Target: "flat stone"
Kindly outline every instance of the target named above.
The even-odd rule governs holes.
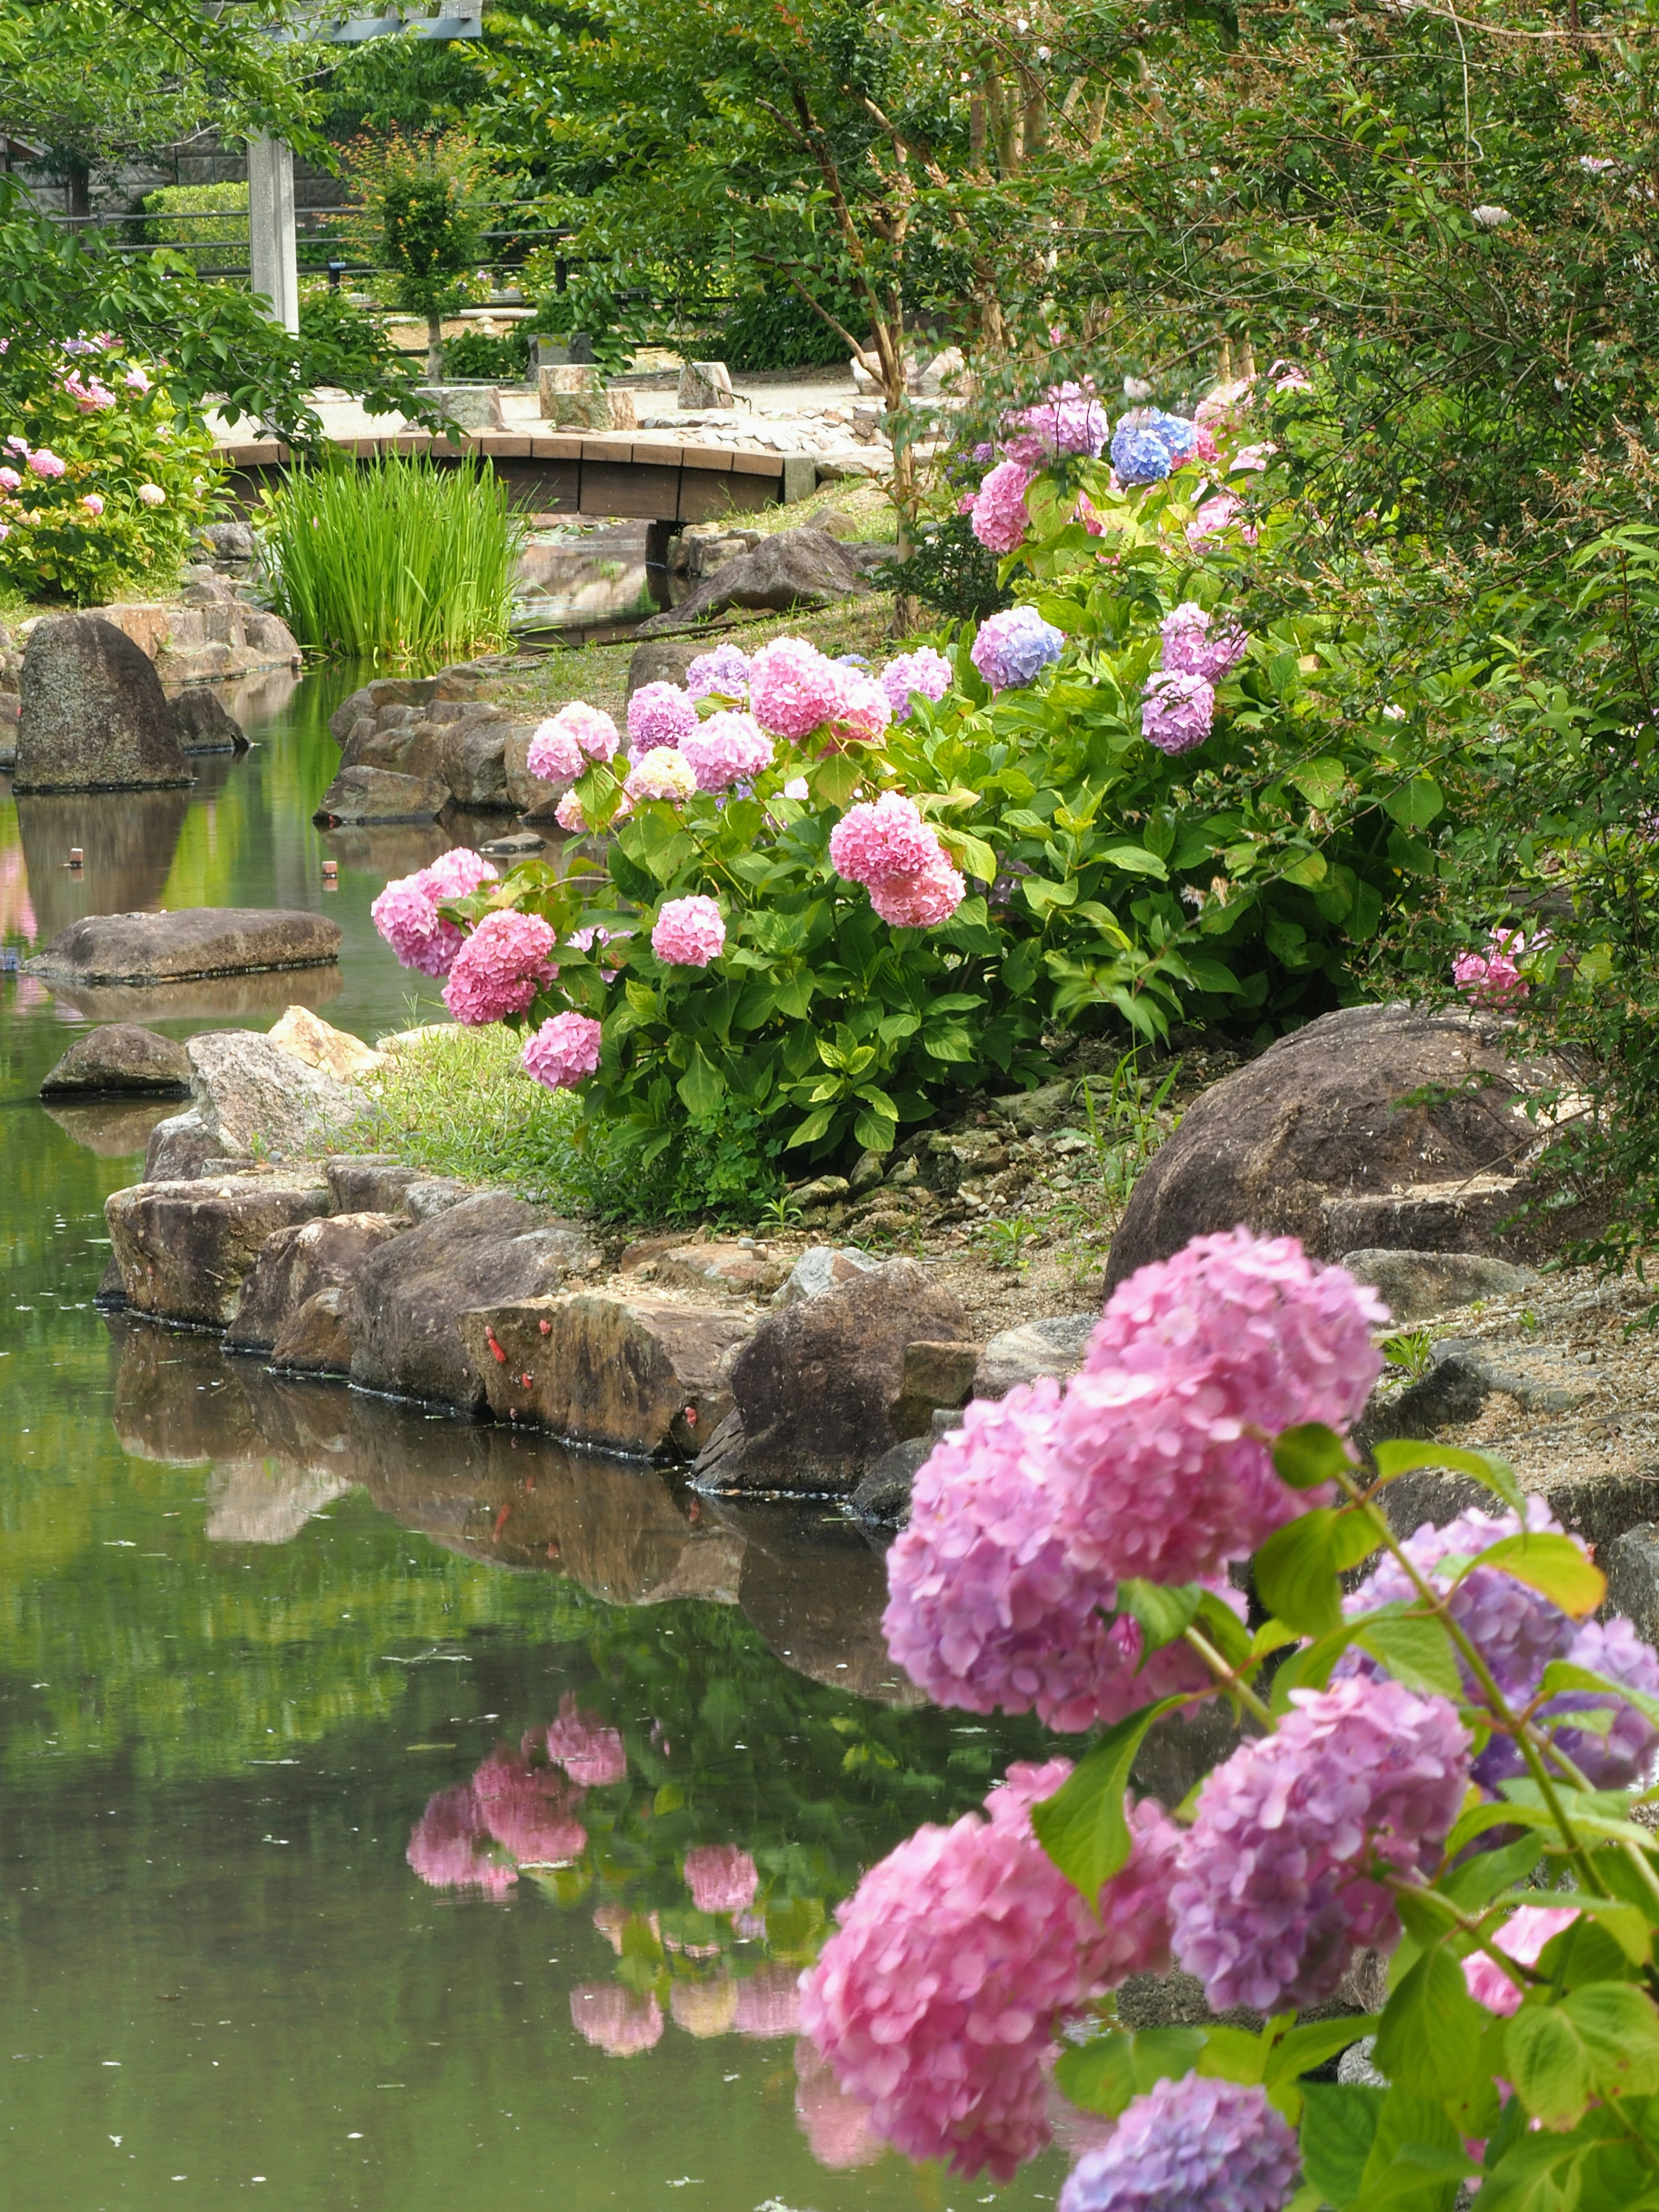
[[[1340,1263],[1359,1280],[1376,1289],[1386,1302],[1396,1325],[1486,1298],[1519,1294],[1535,1286],[1541,1279],[1535,1271],[1484,1255],[1367,1247],[1344,1254]]]
[[[368,1212],[392,1214],[404,1210],[404,1198],[411,1184],[426,1179],[425,1170],[398,1164],[391,1156],[337,1154],[325,1162],[325,1173],[337,1210],[343,1212]]]
[[[403,1194],[403,1208],[415,1222],[426,1222],[481,1194],[477,1187],[455,1178],[420,1176],[407,1185]]]
[[[405,774],[382,768],[355,764],[343,768],[324,793],[312,820],[325,826],[434,820],[450,800],[449,788],[434,777]]]
[[[860,565],[840,542],[819,530],[803,527],[764,537],[752,550],[722,565],[716,574],[697,585],[677,607],[656,616],[640,627],[642,636],[680,630],[726,609],[774,610],[825,607],[855,594],[864,585]]]
[[[948,1343],[965,1337],[962,1306],[915,1261],[895,1259],[844,1285],[769,1314],[730,1363],[734,1407],[697,1462],[696,1480],[711,1488],[850,1492],[864,1472],[898,1441],[887,1411],[902,1390],[905,1347],[912,1342]]]
[[[342,934],[339,926],[325,917],[299,910],[204,908],[86,916],[60,932],[41,952],[24,964],[24,971],[52,984],[151,986],[201,978],[328,965],[337,962]]]
[[[211,686],[197,686],[182,692],[170,702],[172,720],[181,750],[187,756],[204,753],[242,752],[250,749],[242,726],[231,716]]]
[[[1040,1319],[1003,1331],[990,1339],[981,1352],[974,1380],[975,1396],[998,1399],[1017,1386],[1045,1375],[1064,1379],[1079,1370],[1091,1334],[1100,1317],[1097,1312]]]
[[[546,841],[532,830],[523,830],[490,840],[477,848],[486,857],[503,859],[514,861],[532,857],[546,850]]]
[[[385,1214],[357,1213],[313,1218],[275,1231],[267,1238],[242,1286],[240,1300],[226,1332],[227,1350],[264,1352],[270,1350],[300,1308],[319,1291],[343,1287],[369,1255],[407,1227],[404,1220]]]
[[[785,1280],[785,1269],[773,1259],[734,1243],[714,1242],[678,1245],[664,1252],[655,1261],[656,1280],[663,1285],[678,1285],[695,1289],[713,1287],[758,1298],[771,1297]]]
[[[291,1005],[267,1034],[269,1042],[306,1065],[320,1069],[344,1085],[359,1082],[384,1065],[383,1055],[349,1033],[334,1029],[306,1007]]]
[[[474,1365],[483,1377],[489,1409],[498,1418],[532,1423],[573,1442],[641,1457],[692,1458],[732,1403],[721,1363],[752,1334],[753,1322],[728,1310],[599,1293],[580,1293],[483,1307],[460,1316],[460,1332]]]
[[[246,1030],[204,1031],[189,1042],[195,1113],[222,1152],[289,1159],[306,1157],[348,1128],[362,1105],[362,1096],[319,1066],[308,1066],[261,1034]]]
[[[965,1404],[973,1388],[980,1347],[970,1342],[954,1341],[934,1342],[923,1340],[909,1342],[904,1348],[899,1391],[888,1407],[889,1419],[896,1435],[903,1440],[931,1436],[934,1413],[940,1409],[955,1409]]]
[[[728,366],[724,361],[684,362],[680,369],[676,403],[681,409],[735,409],[736,403]]]
[[[124,1290],[132,1310],[159,1319],[222,1328],[235,1313],[244,1279],[252,1269],[266,1239],[277,1231],[318,1218],[330,1210],[328,1188],[319,1178],[241,1176],[180,1182],[145,1183],[111,1194],[104,1208]]]
[[[118,1024],[98,1027],[76,1038],[41,1082],[41,1097],[133,1092],[175,1096],[188,1091],[191,1070],[185,1045],[137,1024]]]
[[[187,784],[191,780],[173,714],[151,660],[120,629],[94,615],[76,614],[42,618],[31,630],[22,659],[14,789],[17,793],[112,789]]]
[[[504,426],[499,388],[492,386],[439,384],[417,386],[414,398],[437,412],[441,419],[465,430],[501,430]]]
[[[470,1354],[458,1326],[461,1315],[483,1307],[544,1296],[563,1287],[571,1276],[593,1271],[600,1258],[583,1229],[511,1197],[488,1194],[476,1197],[411,1230],[370,1255],[354,1277],[347,1322],[353,1341],[351,1380],[362,1388],[482,1413],[487,1406],[484,1376]]]
[[[819,1297],[879,1267],[881,1261],[855,1247],[812,1246],[804,1253],[773,1298],[774,1304],[788,1305]]]
[[[1322,1202],[1322,1243],[1327,1252],[1347,1248],[1443,1249],[1452,1254],[1505,1242],[1505,1224],[1520,1212],[1531,1191],[1525,1177],[1487,1174],[1455,1176],[1441,1182],[1408,1184],[1383,1193],[1335,1195]]]
[[[288,1317],[270,1351],[271,1367],[300,1374],[349,1376],[352,1350],[349,1316],[350,1301],[349,1286],[343,1284],[318,1291]]]
[[[1074,1108],[1078,1089],[1077,1081],[1067,1079],[1050,1083],[1029,1091],[998,1097],[990,1102],[990,1111],[1025,1137],[1055,1128]]]

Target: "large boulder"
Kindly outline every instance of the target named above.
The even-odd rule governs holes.
[[[514,726],[498,707],[486,702],[434,699],[419,709],[395,701],[358,716],[343,742],[341,771],[374,770],[440,783],[460,805],[484,811],[501,811],[516,804],[508,785],[507,750]],[[343,820],[395,817],[354,816],[325,799],[322,810]]]
[[[125,1294],[131,1310],[159,1319],[222,1328],[234,1315],[245,1277],[251,1272],[266,1240],[276,1231],[325,1215],[331,1204],[327,1187],[319,1178],[267,1173],[178,1182],[144,1183],[115,1193],[106,1201],[106,1216]]]
[[[485,1194],[454,1206],[396,1238],[366,1260],[353,1278],[347,1323],[353,1346],[351,1378],[360,1387],[482,1413],[488,1405],[484,1376],[463,1339],[459,1318],[475,1309],[545,1296],[601,1264],[584,1231],[510,1196]]]
[[[891,1415],[904,1396],[907,1347],[914,1343],[949,1344],[967,1340],[963,1307],[953,1294],[938,1286],[918,1262],[900,1258],[836,1288],[769,1314],[729,1364],[729,1379],[734,1404],[696,1463],[698,1484],[723,1490],[849,1493],[865,1470],[901,1440]]]
[[[137,1093],[155,1095],[183,1095],[189,1088],[192,1069],[185,1045],[137,1024],[119,1024],[97,1027],[77,1037],[43,1079],[40,1088],[42,1097]]]
[[[337,963],[343,934],[338,925],[325,917],[301,910],[200,908],[158,912],[88,915],[60,932],[41,952],[25,963],[25,971],[51,984],[152,986],[202,978]]]
[[[434,819],[451,798],[447,787],[435,777],[406,774],[374,767],[354,765],[343,768],[324,793],[312,819],[322,826],[428,821]]]
[[[170,702],[173,721],[182,750],[187,755],[199,753],[240,752],[248,750],[248,742],[241,725],[227,710],[216,690],[210,686],[194,686],[183,692]]]
[[[580,1293],[481,1307],[459,1317],[460,1335],[483,1382],[489,1410],[499,1419],[533,1423],[571,1441],[636,1456],[693,1458],[732,1404],[722,1378],[722,1361],[750,1335],[755,1323],[739,1313],[657,1299]]]
[[[121,630],[94,615],[66,615],[41,620],[32,629],[23,656],[14,789],[19,793],[126,788],[186,784],[191,777],[169,704],[149,656]]]
[[[1513,1066],[1504,1023],[1480,1014],[1394,1005],[1351,1007],[1319,1018],[1201,1095],[1140,1177],[1111,1247],[1107,1285],[1182,1248],[1192,1237],[1245,1224],[1261,1235],[1296,1235],[1313,1255],[1325,1260],[1362,1246],[1508,1249],[1496,1226],[1524,1197],[1512,1175],[1540,1134],[1521,1108],[1527,1088],[1561,1072]],[[1453,1200],[1449,1190],[1485,1177],[1483,1205]],[[1417,1233],[1365,1233],[1400,1223],[1404,1214]]]
[[[361,1095],[319,1066],[308,1065],[259,1033],[247,1030],[205,1031],[189,1042],[194,1117],[221,1154],[293,1159],[308,1156],[349,1127],[362,1104]]]
[[[242,1287],[239,1302],[227,1329],[226,1346],[230,1351],[270,1352],[301,1307],[319,1292],[343,1287],[369,1255],[407,1227],[404,1221],[379,1212],[316,1218],[276,1231],[268,1237]]]
[[[851,596],[863,587],[863,570],[858,557],[839,541],[820,530],[803,526],[764,538],[750,550],[727,562],[697,586],[678,606],[640,625],[642,637],[685,629],[712,615],[733,608],[760,610],[819,609]]]
[[[1079,1368],[1091,1334],[1100,1317],[1096,1312],[1040,1319],[1009,1328],[992,1337],[981,1351],[974,1379],[974,1395],[982,1398],[1001,1398],[1019,1384],[1030,1383],[1042,1375],[1065,1380]]]
[[[343,1083],[356,1083],[384,1065],[382,1055],[352,1034],[332,1028],[304,1006],[290,1005],[268,1033],[268,1042],[309,1066],[319,1068]]]

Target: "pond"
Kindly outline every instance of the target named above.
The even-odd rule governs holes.
[[[441,832],[318,833],[309,819],[337,757],[324,720],[353,679],[337,672],[243,698],[256,750],[204,764],[190,793],[0,803],[0,933],[16,957],[84,911],[211,903],[323,908],[345,933],[339,973],[201,989],[184,1015],[57,1001],[14,972],[0,976],[0,1223],[9,1255],[0,1360],[0,2164],[7,2203],[35,2209],[217,2205],[261,2191],[274,2206],[433,2212],[557,2204],[562,2212],[961,2208],[990,2193],[882,2153],[793,2035],[793,1980],[862,1868],[925,1818],[951,1818],[1038,1739],[1022,1725],[917,1709],[880,1647],[881,1559],[832,1511],[700,1501],[659,1473],[320,1384],[290,1383],[196,1335],[102,1316],[92,1302],[108,1257],[101,1202],[138,1175],[151,1109],[45,1109],[37,1085],[78,1025],[120,1012],[182,1036],[216,1023],[266,1027],[296,997],[366,1038],[430,1012],[436,989],[397,968],[368,920],[380,885],[447,842]],[[999,2199],[1013,2207],[1053,2202],[1064,2168],[1054,2153]]]

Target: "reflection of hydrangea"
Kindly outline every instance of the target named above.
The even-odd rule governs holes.
[[[1209,635],[1212,615],[1193,602],[1183,602],[1165,617],[1161,626],[1162,646],[1161,664],[1164,670],[1176,674],[1198,676],[1212,685],[1220,683],[1243,655],[1248,639],[1234,626]]]
[[[520,1059],[526,1075],[550,1090],[574,1089],[597,1070],[603,1034],[599,1021],[571,1011],[552,1017],[525,1044]]]
[[[799,1970],[781,1962],[769,1962],[739,1984],[733,2022],[735,2032],[760,2040],[797,2036],[801,2029],[801,1996]]]
[[[569,1992],[572,2024],[588,2043],[612,2057],[628,2057],[654,2047],[664,2033],[664,2016],[655,1997],[632,1990],[618,1984],[577,1984]]]
[[[725,641],[709,653],[697,656],[690,664],[684,686],[693,701],[716,695],[733,698],[742,697],[749,678],[750,657],[734,644]]]
[[[693,773],[698,790],[718,793],[753,780],[772,763],[775,741],[761,730],[750,714],[723,709],[709,716],[683,739],[679,755]]]
[[[990,616],[980,627],[969,653],[974,665],[993,691],[1030,685],[1044,668],[1059,660],[1065,643],[1063,633],[1042,617],[1034,607],[1021,605]]]
[[[630,769],[624,785],[624,795],[632,805],[654,800],[676,803],[693,796],[697,787],[695,775],[688,762],[677,750],[660,745],[643,754]]]
[[[456,955],[441,995],[455,1020],[467,1025],[482,1025],[526,1010],[537,994],[552,980],[550,956],[556,939],[551,926],[538,916],[510,911],[495,911],[485,915]]]
[[[521,1865],[567,1863],[582,1858],[587,1846],[586,1833],[575,1813],[583,1793],[571,1788],[565,1777],[549,1768],[534,1768],[507,1750],[498,1750],[477,1771],[471,1786],[481,1818],[489,1832]]]
[[[685,735],[696,726],[698,718],[695,702],[687,690],[667,682],[653,682],[639,687],[627,702],[627,727],[631,747],[646,751],[659,747],[672,748],[680,744]]]
[[[1071,2174],[1059,2200],[1059,2212],[1279,2212],[1291,2199],[1300,2175],[1297,2140],[1261,2087],[1190,2074],[1178,2079],[1164,2079],[1127,2106],[1108,2143],[1085,2154]]]
[[[931,702],[939,702],[950,689],[954,677],[951,663],[933,647],[923,646],[912,653],[897,656],[885,664],[878,678],[895,719],[903,719],[910,713],[914,698],[917,695]]]
[[[1004,460],[988,472],[971,503],[972,532],[979,542],[993,553],[1007,554],[1016,550],[1024,540],[1030,520],[1024,497],[1034,471],[1017,460]]]
[[[787,637],[770,641],[753,655],[749,673],[750,708],[761,726],[778,736],[798,740],[805,738],[830,718],[839,694],[840,671],[817,647],[804,639]]]
[[[1012,459],[1035,469],[1058,457],[1100,457],[1110,430],[1109,417],[1093,392],[1071,381],[1051,388],[1043,401],[1006,416],[1002,450]]]
[[[1041,1767],[1018,1765],[987,1800],[988,1820],[970,1813],[948,1828],[926,1825],[869,1872],[837,1915],[842,1924],[803,1983],[803,2025],[846,2089],[869,2106],[873,2126],[913,2158],[941,2157],[963,2174],[987,2168],[1001,2181],[1050,2139],[1044,2067],[1056,2016],[1131,1972],[1162,1966],[1167,1948],[1162,1889],[1176,1835],[1154,1808],[1137,1808],[1131,1861],[1102,1892],[1097,1915],[1043,1852],[1030,1827],[1030,1808],[1066,1778],[1070,1764],[1058,1759]]]
[[[710,1915],[733,1914],[745,1911],[752,1903],[758,1889],[758,1873],[753,1856],[734,1844],[697,1845],[686,1853],[684,1868],[685,1880],[697,1909]]]
[[[514,1867],[496,1855],[471,1784],[461,1784],[433,1796],[411,1835],[406,1855],[408,1863],[422,1881],[436,1888],[478,1887],[499,1899],[518,1880]]]
[[[726,924],[717,902],[705,896],[695,895],[663,903],[650,936],[653,950],[659,957],[668,964],[704,968],[720,955],[726,941]]]
[[[1160,671],[1150,675],[1146,686],[1142,710],[1142,730],[1146,740],[1168,756],[1176,757],[1206,742],[1212,726],[1215,701],[1213,687],[1202,676]]]
[[[1372,1874],[1377,1865],[1404,1875],[1431,1867],[1455,1818],[1469,1780],[1469,1737],[1448,1699],[1419,1698],[1393,1681],[1354,1677],[1322,1692],[1292,1691],[1294,1711],[1269,1737],[1244,1744],[1203,1784],[1194,1823],[1182,1840],[1171,1899],[1177,1960],[1205,1983],[1207,2001],[1217,2011],[1243,2003],[1267,2012],[1317,2002],[1333,1994],[1357,1947],[1392,1948],[1400,1926],[1393,1895]]]
[[[1277,1432],[1310,1421],[1345,1429],[1362,1411],[1382,1364],[1369,1331],[1388,1316],[1375,1294],[1340,1267],[1314,1267],[1295,1239],[1261,1240],[1244,1230],[1194,1238],[1179,1253],[1135,1272],[1114,1291],[1055,1421],[1049,1449],[1066,1486],[1059,1508],[1061,1530],[1080,1565],[1114,1577],[1182,1583],[1219,1572],[1230,1560],[1249,1556],[1274,1529],[1320,1500],[1317,1492],[1291,1492],[1275,1474],[1267,1447],[1244,1431]]]
[[[586,1788],[603,1787],[626,1778],[627,1759],[620,1733],[593,1715],[579,1710],[574,1692],[566,1692],[561,1699],[557,1717],[547,1731],[547,1753],[551,1763],[562,1766],[571,1780]]]
[[[874,2163],[883,2155],[884,2143],[872,2127],[866,2107],[839,2088],[831,2066],[807,2037],[796,2043],[794,2056],[797,2080],[795,2106],[797,2118],[815,2161],[830,2171],[848,2171]]]

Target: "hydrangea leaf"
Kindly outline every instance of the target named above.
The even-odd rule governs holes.
[[[1139,1624],[1143,1632],[1145,1651],[1155,1651],[1176,1640],[1197,1618],[1205,1593],[1200,1584],[1165,1585],[1131,1578],[1119,1584],[1118,1606]]]
[[[1300,2141],[1304,2170],[1310,2182],[1338,2212],[1349,2212],[1358,2199],[1387,2093],[1375,2087],[1322,2082],[1306,2084]]]
[[[1474,2079],[1480,2063],[1480,2044],[1489,2017],[1469,1995],[1461,1967],[1442,1948],[1427,1951],[1407,1972],[1392,1995],[1378,2027],[1374,2063],[1389,2081],[1409,2095],[1437,2100],[1459,2092]]]
[[[1462,1694],[1462,1676],[1456,1654],[1444,1623],[1432,1614],[1407,1608],[1388,1608],[1355,1622],[1353,1642],[1379,1661],[1395,1678],[1410,1689],[1455,1699]]]
[[[1508,1463],[1497,1455],[1439,1444],[1429,1441],[1401,1439],[1379,1442],[1372,1451],[1382,1482],[1387,1483],[1407,1473],[1430,1468],[1468,1474],[1498,1496],[1510,1510],[1524,1520],[1526,1503]]]
[[[1262,1601],[1273,1615],[1303,1634],[1322,1636],[1343,1626],[1338,1575],[1367,1558],[1381,1539],[1375,1517],[1369,1513],[1321,1507],[1314,1509],[1276,1531],[1260,1549],[1255,1559],[1255,1585]]]
[[[1578,1543],[1568,1536],[1538,1531],[1523,1531],[1492,1544],[1472,1559],[1464,1575],[1477,1566],[1497,1567],[1547,1597],[1571,1618],[1583,1620],[1595,1611],[1606,1597],[1606,1578]]]
[[[1382,799],[1383,811],[1396,823],[1407,830],[1422,829],[1436,819],[1444,807],[1443,796],[1438,785],[1425,774],[1412,778]]]
[[[1353,1463],[1345,1444],[1334,1430],[1321,1423],[1307,1423],[1285,1430],[1275,1439],[1273,1448],[1273,1466],[1281,1480],[1297,1490],[1310,1489],[1334,1480],[1352,1468]]]
[[[1185,1702],[1170,1697],[1129,1716],[1104,1732],[1055,1795],[1032,1808],[1032,1826],[1047,1854],[1087,1899],[1095,1900],[1102,1887],[1127,1863],[1132,1842],[1125,1802],[1131,1769],[1146,1733],[1157,1720]]]

